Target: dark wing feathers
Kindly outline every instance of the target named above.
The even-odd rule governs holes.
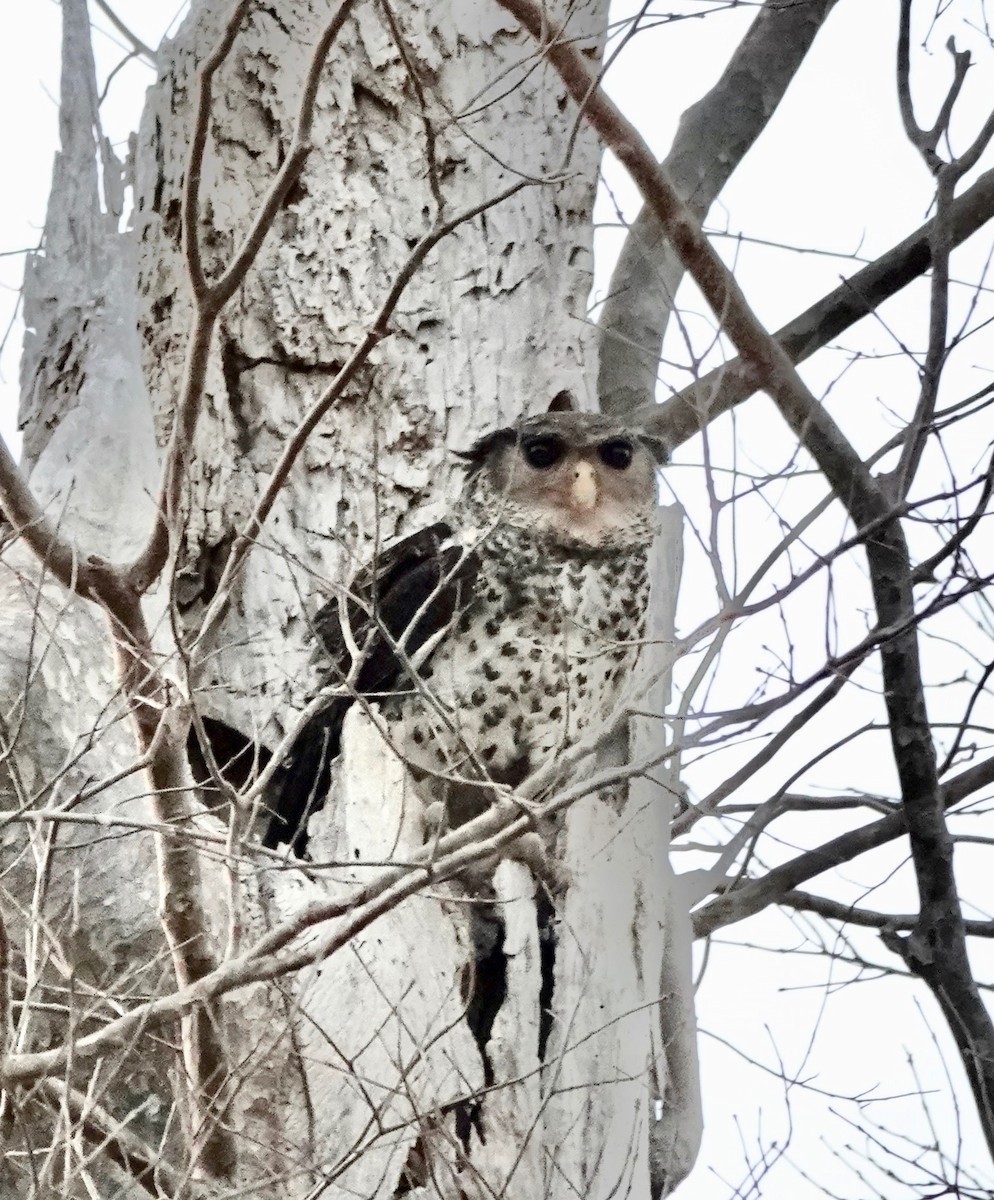
[[[480,564],[477,555],[449,542],[453,530],[441,522],[393,544],[357,576],[344,607],[361,660],[355,683],[355,695],[371,699],[412,685],[402,657],[410,659],[468,603]],[[271,848],[292,840],[294,851],[302,855],[306,845],[306,819],[324,804],[330,784],[331,764],[340,752],[342,722],[355,696],[330,698],[328,705],[305,725],[267,788],[265,802],[272,816],[262,842]],[[336,600],[323,607],[314,618],[315,633],[330,661],[325,681],[328,687],[344,682],[352,663],[341,624],[341,608]],[[403,655],[399,657],[392,642],[402,645]]]

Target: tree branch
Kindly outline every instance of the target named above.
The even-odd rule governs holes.
[[[108,1112],[89,1095],[65,1084],[62,1080],[45,1079],[42,1087],[60,1107],[64,1107],[70,1120],[77,1125],[87,1141],[130,1176],[147,1192],[154,1197],[171,1197],[183,1191],[183,1178],[160,1154],[147,1146],[127,1128],[127,1121],[120,1121]]]
[[[185,254],[195,302],[195,318],[184,371],[183,382],[165,458],[155,525],[146,547],[129,569],[129,578],[140,593],[146,591],[162,571],[169,552],[171,532],[176,529],[187,460],[191,452],[202,401],[206,368],[217,318],[251,268],[279,210],[300,172],[307,157],[317,90],[326,59],[353,6],[355,0],[342,0],[317,41],[304,83],[290,150],[239,249],[220,278],[212,282],[207,279],[202,264],[199,236],[199,192],[211,109],[213,77],[228,55],[251,1],[239,0],[232,9],[218,44],[200,71],[198,100],[182,202],[182,221]]]
[[[846,925],[854,925],[892,932],[913,929],[918,919],[916,914],[890,914],[861,908],[798,890],[789,890],[778,899],[778,904],[792,909],[814,913],[829,920],[838,921]],[[987,938],[994,937],[994,921],[964,920],[964,927],[968,935]]]
[[[531,180],[518,180],[495,196],[458,214],[449,220],[439,222],[415,246],[394,281],[362,340],[328,386],[299,423],[285,445],[253,512],[233,543],[210,605],[196,634],[195,644],[201,644],[226,608],[234,581],[248,552],[254,544],[293,466],[319,422],[338,401],[374,349],[389,333],[389,322],[404,291],[433,248],[458,227],[507,199],[530,184]]]
[[[174,1017],[252,983],[275,980],[331,957],[379,918],[409,898],[478,864],[506,854],[509,847],[534,831],[535,822],[564,811],[579,800],[629,776],[634,769],[607,768],[525,809],[527,801],[546,791],[560,774],[561,760],[550,761],[523,784],[514,798],[505,794],[480,815],[418,852],[409,863],[387,866],[352,894],[312,903],[269,931],[239,956],[220,964],[213,971],[167,995],[148,1000],[96,1029],[53,1049],[9,1055],[0,1061],[0,1078],[9,1083],[24,1083],[64,1071],[67,1064],[89,1060]],[[573,758],[609,739],[627,715],[623,708],[600,735],[570,750]],[[332,929],[314,934],[319,926],[334,921]]]
[[[981,999],[968,961],[961,909],[953,869],[953,843],[946,826],[920,671],[909,553],[900,521],[890,516],[865,544],[878,623],[906,629],[881,646],[885,703],[920,898],[920,919],[904,946],[905,956],[928,966],[930,985],[958,1044],[991,1150],[994,1144],[994,1024]],[[889,515],[890,502],[827,412],[810,393],[783,348],[765,330],[748,305],[738,285],[705,238],[696,219],[680,199],[639,133],[599,88],[586,58],[549,28],[540,9],[530,0],[498,0],[534,37],[590,123],[627,169],[759,387],[768,392],[784,419],[823,472],[857,529]]]
[[[767,0],[712,89],[683,113],[672,147],[662,163],[675,188],[698,218],[703,220],[716,197],[771,119],[816,36],[837,0],[815,0],[801,5],[792,0]],[[671,250],[650,204],[644,204],[628,231],[612,277],[598,323],[600,338],[598,393],[601,407],[607,412],[625,412],[654,401],[659,356],[672,305],[684,268]]]
[[[843,834],[772,869],[760,878],[748,880],[730,887],[722,894],[696,910],[693,919],[695,937],[705,937],[721,928],[745,919],[770,905],[780,903],[780,898],[802,883],[906,834],[908,829],[905,811],[900,811]],[[940,788],[943,807],[948,810],[982,788],[994,783],[994,757],[963,771]]]
[[[114,11],[106,0],[95,0],[96,5],[105,15],[112,25],[131,45],[134,53],[146,59],[149,64],[155,68],[158,64],[158,57],[155,51],[135,35]]]
[[[795,364],[804,361],[928,270],[931,263],[931,240],[934,221],[928,222],[773,334]],[[698,380],[668,400],[639,410],[632,416],[673,449],[699,433],[702,428],[753,395],[757,389],[755,380],[740,358],[735,358]],[[994,216],[994,169],[987,172],[950,205],[949,226],[952,246],[959,246]]]

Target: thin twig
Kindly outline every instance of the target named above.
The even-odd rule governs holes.
[[[390,334],[390,319],[406,287],[433,248],[458,227],[507,199],[528,185],[528,181],[519,180],[491,198],[460,213],[451,219],[438,224],[419,241],[402,267],[362,340],[332,381],[301,421],[288,440],[253,512],[233,543],[214,596],[192,644],[200,645],[223,614],[230,597],[231,589],[246,556],[254,544],[294,464],[306,445],[313,430],[338,401],[377,345]]]
[[[134,53],[146,59],[150,66],[157,67],[158,63],[157,53],[133,33],[113,10],[106,0],[95,0],[96,5],[105,15],[117,31],[131,44]]]
[[[929,221],[773,334],[795,363],[803,362],[911,282],[921,277],[930,266],[933,222]],[[756,393],[756,382],[739,357],[718,367],[660,405],[654,404],[636,411],[631,417],[675,448],[700,432],[702,428]],[[981,175],[973,185],[953,201],[950,212],[951,237],[957,247],[994,216],[994,169]]]
[[[901,944],[907,960],[917,964],[945,1015],[969,1077],[988,1144],[994,1151],[994,1060],[987,1048],[994,1046],[994,1024],[981,999],[967,955],[961,906],[952,866],[953,845],[945,820],[922,682],[914,614],[910,558],[900,519],[892,517],[865,543],[878,622],[905,630],[880,646],[886,708],[920,899],[920,917],[913,934]],[[592,90],[596,79],[583,56],[549,30],[542,10],[530,0],[498,0],[531,33],[592,126],[624,165],[758,385],[769,393],[786,422],[817,463],[857,528],[888,514],[890,502],[823,406],[816,401],[782,347],[770,336],[748,306],[742,292],[657,163],[644,139],[603,92]]]
[[[191,451],[200,413],[210,348],[217,319],[253,264],[279,210],[300,173],[307,158],[317,91],[325,61],[354,4],[354,0],[343,0],[316,43],[301,96],[291,148],[231,263],[216,281],[206,279],[199,240],[200,187],[211,109],[213,78],[231,48],[251,0],[238,0],[231,12],[219,42],[201,69],[198,100],[182,202],[182,222],[185,255],[195,301],[195,317],[186,359],[183,381],[164,462],[155,526],[147,544],[127,573],[140,594],[148,589],[164,568],[178,517],[187,459]]]

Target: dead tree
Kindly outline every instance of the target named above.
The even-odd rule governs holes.
[[[799,885],[887,838],[908,837],[921,903],[911,918],[882,917],[885,942],[931,990],[955,1037],[989,1140],[994,1032],[970,969],[946,812],[994,778],[987,762],[947,779],[937,761],[917,649],[921,621],[988,582],[961,555],[988,505],[990,468],[976,480],[975,503],[929,558],[911,556],[904,523],[925,504],[915,489],[922,455],[948,419],[937,393],[948,353],[949,254],[994,212],[994,183],[985,175],[959,190],[991,139],[990,121],[965,153],[943,156],[943,139],[966,72],[962,56],[935,128],[922,130],[910,99],[907,3],[897,59],[906,129],[937,181],[935,218],[774,336],[763,328],[699,223],[776,108],[835,0],[767,0],[719,82],[687,115],[663,164],[600,87],[611,56],[607,3],[545,5],[294,0],[280,7],[202,0],[163,50],[134,151],[131,230],[118,233],[123,170],[101,138],[85,0],[63,0],[62,140],[41,253],[27,264],[22,468],[0,447],[0,498],[11,532],[1,565],[4,844],[0,1125],[11,1148],[0,1174],[11,1195],[119,1195],[638,1196],[670,1192],[692,1167],[700,1135],[689,941],[778,903],[844,920]],[[262,850],[255,834],[263,789],[308,702],[314,597],[341,595],[356,564],[392,537],[438,517],[459,485],[450,454],[484,429],[539,409],[565,387],[591,406],[632,413],[675,451],[759,390],[768,394],[848,524],[843,540],[772,593],[752,596],[764,574],[677,636],[680,513],[661,513],[651,648],[631,711],[570,755],[570,783],[545,791],[543,775],[441,839],[430,838],[402,767],[368,716],[350,716],[333,801],[313,822],[311,863]],[[753,808],[703,879],[675,878],[666,865],[670,835],[735,812],[736,791],[876,656],[900,788],[891,813],[754,878],[747,859],[761,833],[792,808],[782,795]],[[729,630],[797,590],[834,558],[865,553],[875,617],[866,637],[773,694],[711,719],[691,701]],[[897,461],[880,476],[800,378],[795,365],[930,268],[932,327],[918,396],[892,447]],[[654,379],[682,273],[691,275],[738,358],[657,407]],[[598,325],[587,321],[594,191],[605,144],[631,175],[643,197]],[[682,757],[769,720],[780,722],[769,746],[698,803],[677,782]],[[484,962],[470,935],[460,873],[486,863],[504,919],[503,942]],[[554,848],[566,884],[550,899],[510,847],[533,826],[525,801],[558,820]],[[673,664],[705,645],[704,665],[676,703],[668,695]],[[949,587],[923,606],[912,589],[949,567]],[[466,1018],[480,978],[493,1007],[485,1027]]]

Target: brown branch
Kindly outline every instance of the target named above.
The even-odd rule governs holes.
[[[39,560],[66,589],[84,595],[91,595],[95,590],[97,574],[89,558],[81,553],[74,545],[62,538],[39,506],[4,439],[0,435],[0,506],[16,535],[22,538]]]
[[[252,514],[234,541],[212,601],[196,634],[196,643],[201,643],[225,610],[234,581],[246,556],[255,542],[292,468],[316,426],[338,401],[377,345],[390,334],[389,321],[404,291],[432,249],[458,227],[507,199],[531,183],[527,180],[519,180],[497,195],[438,224],[419,241],[400,270],[363,339],[329,385],[300,422],[288,440]]]
[[[930,269],[933,221],[928,222],[773,334],[794,363],[801,363]],[[664,403],[639,410],[633,417],[673,449],[699,433],[702,428],[753,395],[758,387],[739,357],[710,372]],[[994,169],[987,172],[951,204],[948,218],[953,247],[960,245],[994,216]]]
[[[216,72],[228,56],[252,0],[237,0],[230,12],[221,36],[210,54],[201,67],[198,76],[198,97],[183,189],[181,222],[183,235],[183,247],[193,292],[198,303],[209,289],[202,263],[199,233],[200,187],[211,113],[213,81]]]
[[[12,1000],[10,945],[6,924],[2,911],[0,911],[0,1060],[11,1052],[13,1045]],[[0,1093],[2,1093],[3,1079],[0,1074]]]
[[[61,1080],[48,1079],[43,1081],[42,1087],[60,1107],[64,1107],[72,1123],[78,1125],[83,1136],[90,1145],[134,1179],[144,1190],[154,1197],[169,1197],[181,1193],[184,1178],[157,1151],[149,1148],[118,1119],[95,1102],[92,1097],[75,1088],[69,1087]]]
[[[802,883],[906,834],[908,826],[904,809],[847,832],[772,869],[761,877],[737,884],[695,911],[693,919],[695,937],[706,937],[719,929],[747,918],[780,901],[781,897]],[[994,784],[994,757],[965,770],[941,787],[942,806],[948,810],[982,788]]]
[[[323,30],[313,51],[299,106],[296,127],[287,155],[241,246],[236,252],[231,263],[219,279],[210,285],[211,305],[220,310],[232,296],[254,261],[277,213],[284,202],[296,180],[312,147],[310,143],[317,92],[328,55],[353,7],[353,0],[343,0],[332,19]]]
[[[772,117],[836,0],[815,0],[801,5],[792,0],[766,0],[714,87],[683,114],[671,148],[662,165],[693,213],[703,221],[713,202]],[[628,229],[598,322],[600,347],[598,393],[601,407],[610,412],[626,412],[655,400],[657,368],[664,334],[683,267],[673,256],[650,204],[645,204]]]
[[[777,904],[800,911],[812,912],[829,920],[885,931],[912,930],[918,919],[917,914],[890,914],[861,908],[798,890],[791,890],[778,897]],[[994,937],[994,921],[964,920],[964,927],[968,935],[987,938]]]
[[[247,951],[173,993],[146,1002],[67,1044],[49,1050],[10,1055],[0,1062],[0,1077],[8,1083],[24,1083],[63,1071],[68,1063],[86,1061],[179,1014],[250,984],[277,979],[332,956],[376,920],[412,896],[477,864],[505,854],[511,845],[534,831],[535,815],[522,813],[522,802],[504,797],[495,802],[487,811],[419,852],[412,863],[388,867],[347,898],[311,904],[266,934]],[[565,789],[533,808],[539,818],[549,817],[631,773],[629,769],[607,769]],[[546,788],[559,771],[558,760],[535,773],[519,790],[527,796]],[[325,934],[298,939],[330,920],[338,923]],[[607,738],[625,716],[622,709],[617,720],[596,742]]]
[[[155,660],[140,596],[123,571],[95,555],[82,555],[58,536],[44,517],[4,443],[0,439],[0,506],[29,546],[68,591],[94,603],[104,611],[115,650],[118,679],[131,708],[139,754],[147,762],[155,819],[166,825],[191,816],[185,752],[185,712],[177,708]],[[204,908],[198,851],[189,839],[174,839],[155,836],[159,867],[160,917],[172,955],[173,968],[180,986],[212,971],[215,959],[204,925]],[[225,1078],[224,1053],[209,1013],[199,1011],[184,1023],[188,1075],[196,1096],[207,1097],[212,1080]],[[208,1123],[213,1136],[209,1148],[213,1161],[227,1161],[230,1139],[217,1121]]]
[[[153,651],[140,598],[164,564],[172,518],[178,507],[183,463],[193,436],[215,318],[232,286],[234,275],[230,270],[216,286],[205,283],[196,238],[197,197],[209,116],[212,77],[230,49],[249,0],[241,0],[233,8],[222,37],[201,74],[200,101],[184,200],[188,258],[197,306],[197,318],[188,355],[184,387],[163,474],[163,495],[154,532],[137,570],[123,569],[66,544],[44,517],[6,447],[0,443],[0,503],[14,527],[66,588],[99,605],[108,619],[122,691],[129,702],[140,756],[147,759],[156,820],[165,826],[193,816],[185,751],[187,714],[174,697]],[[156,837],[161,917],[179,988],[189,986],[214,969],[216,959],[206,926],[199,852],[191,840]],[[187,1083],[198,1136],[193,1155],[208,1172],[224,1176],[235,1161],[232,1136],[219,1118],[220,1088],[228,1078],[223,1037],[212,1012],[200,1006],[185,1017],[182,1026]],[[262,220],[253,226],[233,266],[245,269],[261,242]],[[305,91],[305,104],[313,105],[318,65],[313,66]],[[337,17],[318,48],[326,51],[341,22]],[[272,193],[262,217],[274,211]],[[310,127],[306,116],[297,126],[306,133]],[[303,157],[296,155],[290,170],[298,170]],[[68,18],[65,45],[71,50]]]
[[[908,624],[903,633],[880,645],[885,703],[920,898],[920,913],[916,928],[902,946],[907,960],[920,962],[959,1047],[990,1148],[994,1148],[994,1024],[980,997],[967,954],[962,914],[953,869],[953,844],[946,826],[920,670],[909,555],[900,521],[892,516],[867,540],[866,549],[878,622],[884,626]],[[594,129],[625,166],[724,330],[760,387],[769,393],[784,419],[822,471],[857,528],[888,515],[889,501],[822,405],[811,395],[783,348],[765,330],[748,305],[738,285],[705,238],[696,219],[680,199],[639,133],[600,89],[585,57],[549,30],[541,10],[530,0],[497,0],[531,33]]]
[[[154,528],[145,548],[129,569],[129,576],[137,590],[144,594],[161,572],[168,557],[171,533],[176,527],[187,460],[192,447],[201,408],[209,352],[218,315],[245,278],[271,228],[274,217],[299,176],[307,156],[317,90],[326,59],[355,2],[343,0],[316,43],[302,91],[292,142],[288,153],[246,235],[228,267],[216,281],[208,280],[203,268],[199,239],[200,185],[211,110],[213,76],[229,53],[252,0],[238,0],[228,18],[221,38],[200,72],[198,101],[182,201],[182,221],[185,255],[195,302],[195,316],[180,395],[167,448]]]

